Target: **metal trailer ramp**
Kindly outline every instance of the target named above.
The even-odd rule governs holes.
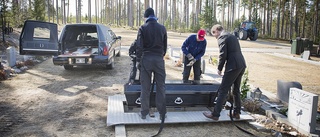
[[[124,125],[145,124],[160,124],[161,122],[159,117],[159,113],[155,112],[155,117],[151,118],[148,115],[146,119],[142,120],[139,115],[139,112],[125,112],[124,109],[124,102],[126,102],[126,100],[125,95],[115,95],[113,96],[109,96],[108,99],[108,104],[107,121],[107,126],[115,126],[116,133],[115,134],[119,136],[126,136],[125,133],[125,129]],[[205,111],[209,111],[208,108],[207,110],[197,111],[192,111],[172,112],[168,111],[166,115],[165,124],[172,123],[193,123],[214,122],[218,122],[229,121],[231,122],[230,118],[227,114],[229,113],[229,110],[224,110],[222,111],[218,121],[216,121],[206,118],[202,113]],[[253,120],[254,118],[245,112],[242,111],[241,114],[240,119],[234,121],[246,121]]]

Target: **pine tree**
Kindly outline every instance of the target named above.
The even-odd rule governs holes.
[[[45,17],[46,11],[45,9],[46,5],[45,1],[41,0],[34,0],[34,8],[33,17],[36,19],[34,20],[45,21]]]
[[[206,0],[204,9],[202,13],[204,13],[200,15],[200,22],[201,28],[209,29],[216,23],[217,23],[216,17],[213,14],[213,9],[212,5],[209,4],[209,0]]]

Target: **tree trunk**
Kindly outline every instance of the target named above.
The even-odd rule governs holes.
[[[299,20],[298,19],[300,15],[298,12],[300,11],[299,2],[296,2],[295,4],[296,8],[295,13],[295,32],[296,36],[301,37],[299,33],[298,29],[299,25],[298,27],[299,23]]]
[[[285,9],[286,1],[284,1],[283,4],[282,8],[281,6],[282,10],[282,14],[281,18],[282,16],[281,27],[281,32],[280,37],[284,39],[285,39],[284,34],[283,36],[284,32],[284,28],[285,16]]]
[[[128,18],[127,15],[126,11],[126,7],[127,3],[126,5],[126,0],[122,0],[124,1],[120,0],[119,6],[120,6],[122,13],[121,15],[120,13],[120,15],[123,20],[123,24],[124,23],[123,25],[128,25],[129,24],[125,24],[127,23],[126,19]]]
[[[160,23],[162,19],[161,18],[160,13],[159,11],[158,13],[159,9],[158,5],[159,6],[158,4],[158,0],[155,0],[155,5],[154,9],[155,15],[158,19],[158,20]]]
[[[67,22],[70,23],[70,21],[69,18],[70,20],[69,14],[70,12],[69,11],[70,7],[69,9],[70,5],[70,0],[68,0],[68,3],[67,7],[68,5],[67,10]]]
[[[266,19],[267,5],[267,0],[264,0],[265,4],[264,2],[264,11],[263,15],[264,13],[263,17],[264,15],[263,19],[263,23],[264,25],[262,29],[262,34],[265,35],[266,34],[265,31],[266,26],[267,28]]]
[[[290,29],[289,33],[290,31],[289,37],[292,38],[293,36],[293,21],[292,23],[293,19],[293,15],[292,15],[294,12],[294,3],[293,5],[294,0],[291,0],[291,4],[290,8],[291,6],[290,11]]]
[[[140,18],[141,13],[140,10],[141,12],[140,1],[141,0],[137,0],[137,18],[136,22],[137,26],[140,26],[140,22],[141,16]]]
[[[240,16],[240,11],[241,5],[240,7],[241,3],[241,0],[239,0],[238,7],[238,11],[237,9],[238,15],[238,16],[239,21],[241,17]],[[216,2],[215,0],[213,1]],[[215,14],[214,13],[214,15],[215,15]]]
[[[47,0],[47,13],[49,23],[50,21],[50,5],[49,7],[50,3],[50,0]],[[18,3],[14,3],[18,1],[16,1],[11,2],[14,4],[12,5],[16,4]]]
[[[272,14],[273,15],[272,9],[273,5],[273,0],[271,0],[271,2],[269,3],[271,3],[269,11],[270,12],[269,16],[270,14],[270,21],[268,33],[270,37],[271,36],[272,38],[272,28],[273,18]]]
[[[176,0],[172,0],[172,19],[171,26],[173,27],[170,27],[174,30],[176,30],[176,26],[175,28],[176,22],[175,23],[176,19]]]
[[[233,26],[235,18],[235,0],[232,0],[232,10],[231,14],[232,12],[231,25],[231,29],[233,29]]]
[[[58,0],[56,0],[56,13],[57,11],[56,16],[57,24],[59,24],[59,15],[58,12],[59,14],[58,10],[59,12],[58,4]]]
[[[243,8],[243,16],[245,17],[246,16],[245,12],[246,8],[246,5],[244,5]]]
[[[302,32],[301,36],[304,37],[305,37],[305,24],[306,20],[305,22],[306,18],[306,13],[307,7],[304,3],[303,13],[301,14],[303,14],[302,27]]]
[[[134,13],[133,8],[133,1],[132,0],[128,0],[128,25],[131,27],[133,27],[134,20],[133,19],[133,11]]]
[[[254,1],[250,0],[249,7],[249,12],[248,17],[249,15],[249,21],[252,21],[252,16],[251,18],[252,12],[252,6],[253,2]]]
[[[213,15],[216,19],[217,15],[216,14],[217,8],[217,1],[215,0],[213,0]],[[240,11],[240,10],[239,9],[239,11]],[[212,23],[212,25],[213,25],[213,24]]]
[[[163,15],[164,11],[163,12],[164,7],[163,5],[165,5],[162,3],[165,3],[161,0],[157,0],[156,3],[158,11],[157,10],[158,15],[157,13],[158,18],[160,18],[160,23],[163,24],[164,24],[165,20],[164,19],[164,13]]]
[[[100,23],[102,24],[106,23],[104,21],[104,0],[100,0],[99,5],[99,13],[98,14],[100,18],[98,19],[100,19]]]
[[[75,6],[76,4],[76,16],[75,14],[76,18],[76,23],[79,23],[78,13],[79,15],[78,10],[78,0],[74,0],[76,1]]]
[[[223,2],[222,7],[222,19],[221,23],[222,21],[222,26],[226,27],[225,26],[226,24],[225,23],[225,10],[224,10],[226,6],[225,7],[225,2]]]
[[[187,16],[187,8],[190,8],[188,7],[187,6],[187,0],[184,0],[183,7],[183,21],[181,22],[184,22],[184,29],[188,27],[186,27],[187,18],[188,14]]]
[[[52,15],[52,22],[54,23],[55,18],[54,11],[54,0],[50,1],[52,2],[52,8],[50,8],[50,11],[53,12],[49,15]]]
[[[167,10],[168,4],[168,0],[164,0],[162,4],[163,10],[162,9],[163,13],[163,24],[167,21],[168,17],[168,8]],[[161,1],[162,0],[160,0],[160,1]]]
[[[98,0],[95,0],[95,22],[98,23],[98,8],[97,10],[98,4]]]
[[[92,23],[91,12],[91,0],[88,0],[88,16],[87,14],[88,18],[88,22],[91,23]]]
[[[315,9],[314,13],[315,11],[314,15],[313,28],[312,26],[313,30],[313,37],[312,37],[315,43],[317,39],[317,35],[318,37],[318,43],[319,41],[319,33],[318,28],[319,30],[318,26],[319,20],[319,9],[318,5],[319,7],[319,2],[320,0],[316,0],[314,6],[314,11]]]
[[[116,12],[116,16],[117,26],[121,25],[120,24],[120,18],[121,20],[120,16],[121,12],[119,6],[119,0],[116,0],[115,7],[116,7],[116,11],[114,12]]]
[[[144,0],[144,10],[145,10],[150,7],[149,0]]]
[[[66,0],[63,0],[63,10],[64,12],[63,11],[64,24],[66,24]]]
[[[230,16],[231,10],[230,12],[231,6],[231,5],[229,1],[227,3],[227,17],[226,24],[227,22],[226,29],[227,30],[229,30],[230,26],[230,22],[231,18],[230,20],[231,14]]]
[[[287,6],[285,20],[286,24],[285,22],[285,27],[284,27],[285,29],[284,36],[286,40],[289,36],[289,39],[292,39],[292,37],[290,37],[290,21],[291,23],[290,18],[291,20],[290,13],[290,6],[289,8],[290,3],[288,1],[286,8]]]
[[[200,3],[201,5],[200,0],[196,0],[196,7],[195,20],[195,25],[198,26],[199,22],[199,18],[200,10],[201,10],[200,7]]]
[[[189,28],[190,27],[189,20],[189,0],[184,0],[187,1],[186,3],[187,5],[186,11],[187,9],[186,14],[187,14],[186,19],[186,28]]]

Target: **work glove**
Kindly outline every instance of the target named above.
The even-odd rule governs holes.
[[[189,61],[193,60],[195,58],[189,53],[185,56],[187,57]]]
[[[196,59],[194,59],[190,61],[187,65],[188,66],[193,66],[193,65],[196,61]]]
[[[131,58],[135,58],[136,56],[136,55],[132,53],[133,54],[129,54],[129,55]]]

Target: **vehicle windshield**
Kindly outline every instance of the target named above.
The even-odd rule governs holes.
[[[255,28],[255,23],[251,22],[245,22],[242,24],[242,28],[251,29]]]

